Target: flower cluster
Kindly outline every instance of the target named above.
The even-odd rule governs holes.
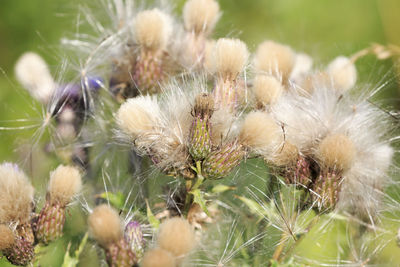
[[[45,204],[39,213],[35,213],[34,190],[28,178],[25,174],[16,164],[8,163],[4,163],[0,165],[1,202],[0,211],[0,227],[2,239],[0,249],[5,257],[12,263],[16,265],[27,265],[33,260],[35,247],[38,243],[47,244],[62,236],[66,216],[65,211],[67,206],[72,200],[75,195],[79,193],[81,186],[81,176],[79,172],[76,168],[67,166],[60,166],[50,174],[50,180]]]

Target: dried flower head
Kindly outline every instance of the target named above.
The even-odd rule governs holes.
[[[265,41],[258,46],[254,60],[254,66],[257,72],[264,72],[275,76],[284,80],[288,78],[294,66],[295,62],[295,55],[292,50],[289,46],[284,45],[271,41]]]
[[[191,32],[192,31],[197,34],[201,33],[208,34],[213,30],[215,25],[218,20],[219,16],[219,5],[216,1],[212,0],[188,0],[185,4],[183,8],[183,13],[184,25],[186,30]]]
[[[144,267],[173,267],[177,266],[177,263],[173,255],[169,252],[163,249],[159,248],[155,248],[150,250],[145,253],[141,262],[141,266]]]
[[[242,143],[256,150],[261,151],[267,151],[272,152],[276,147],[276,146],[281,144],[282,140],[281,130],[273,118],[268,113],[261,111],[253,111],[247,115],[243,123],[240,134],[240,139]]]
[[[106,247],[112,243],[118,242],[123,236],[122,224],[119,216],[117,212],[112,208],[105,204],[103,204],[95,208],[88,218],[89,229],[92,235],[101,246]]]
[[[140,46],[147,50],[156,51],[165,50],[168,44],[172,31],[172,24],[171,20],[168,15],[156,8],[151,10],[146,10],[139,13],[137,15],[134,22],[134,28],[136,40]]]
[[[242,72],[247,63],[248,58],[249,54],[246,44],[239,39],[235,39],[221,38],[216,42],[214,54],[214,66],[215,72],[219,75],[224,79],[235,80],[238,75]]]
[[[367,221],[373,220],[381,207],[382,199],[384,195],[383,191],[388,183],[389,181],[388,171],[392,162],[394,151],[390,145],[386,144],[378,144],[365,150],[363,154],[358,153],[353,167],[345,173],[345,178],[339,198],[340,200],[338,204],[339,208],[347,211]]]
[[[160,225],[160,227],[157,239],[157,243],[159,247],[171,253],[175,256],[182,256],[190,252],[194,248],[195,244],[195,237],[194,232],[191,226],[186,219],[176,217],[167,220]]]
[[[274,165],[280,167],[290,167],[296,164],[299,157],[299,149],[294,145],[289,142],[284,142],[281,148],[270,156],[267,156],[268,161],[272,163]]]
[[[206,93],[203,93],[196,96],[193,110],[194,116],[199,116],[202,118],[208,117],[209,118],[211,117],[214,111],[214,100],[212,96]]]
[[[118,126],[127,134],[131,135],[134,139],[138,135],[150,130],[154,128],[158,123],[160,113],[158,104],[156,99],[152,97],[147,96],[129,99],[119,108],[116,117]]]
[[[34,225],[37,240],[46,244],[62,236],[66,216],[65,213],[66,206],[70,203],[72,199],[81,189],[81,175],[78,169],[74,167],[60,165],[54,171],[50,173],[50,179],[48,189],[48,193],[45,205],[41,210]]]
[[[9,163],[2,163],[0,166],[0,223],[8,223],[12,222],[25,223],[29,222],[33,203],[34,189],[24,172],[15,164]]]
[[[7,249],[13,246],[15,242],[15,237],[13,231],[7,226],[3,224],[0,224],[0,251]]]
[[[284,88],[280,81],[273,76],[260,74],[255,77],[253,87],[253,91],[256,98],[257,102],[260,106],[270,105],[276,103],[276,102],[282,94],[284,90]]]
[[[58,203],[62,206],[67,205],[76,194],[78,194],[82,186],[81,175],[79,171],[76,167],[60,165],[50,174],[50,179],[48,191],[49,192],[50,202],[54,203]]]
[[[339,56],[330,63],[327,68],[327,72],[331,79],[332,79],[333,87],[334,88],[341,93],[342,93],[352,88],[356,84],[357,78],[357,71],[355,66],[353,62],[348,58],[343,56]]]
[[[312,67],[313,63],[313,59],[308,55],[303,53],[297,53],[295,57],[295,63],[290,75],[290,80],[295,82],[296,83],[297,83],[301,82],[310,71]]]
[[[342,134],[334,134],[326,137],[322,140],[317,149],[316,154],[319,161],[322,166],[329,169],[339,171],[344,171],[349,169],[352,165],[354,161],[356,154],[356,150],[353,142],[346,136]]]
[[[20,57],[15,66],[15,72],[17,79],[29,92],[34,98],[41,102],[45,104],[49,102],[56,88],[56,85],[52,76],[45,61],[37,54],[32,52],[27,52]]]

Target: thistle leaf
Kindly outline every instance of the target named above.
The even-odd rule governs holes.
[[[193,202],[199,204],[199,205],[202,209],[207,215],[208,216],[210,216],[209,212],[207,208],[205,198],[204,200],[203,193],[198,189],[196,189],[189,192],[189,193],[193,195],[194,199]]]

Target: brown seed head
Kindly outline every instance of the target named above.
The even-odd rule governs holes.
[[[169,219],[163,222],[160,226],[157,241],[159,247],[170,252],[175,256],[181,256],[186,254],[194,248],[195,244],[195,237],[194,232],[191,226],[186,219],[175,217],[176,218]]]
[[[104,247],[112,243],[119,241],[123,236],[122,226],[121,221],[117,212],[112,208],[105,204],[104,204],[95,208],[88,218],[89,229],[92,235],[97,242]]]
[[[185,28],[188,31],[193,31],[198,34],[204,32],[207,36],[213,30],[216,23],[219,17],[219,5],[216,1],[212,0],[188,0],[185,4],[183,8],[183,16]]]
[[[292,71],[295,61],[295,55],[290,47],[271,41],[265,41],[259,45],[255,55],[254,64],[256,71],[261,72],[265,72],[276,76],[280,78],[287,79]]]
[[[32,186],[28,178],[23,171],[20,170],[16,164],[8,163],[4,163],[0,165],[0,223],[7,223],[14,222],[25,223],[29,221],[33,203],[34,188]]]
[[[349,169],[352,165],[354,161],[356,154],[356,149],[353,142],[346,136],[342,134],[333,134],[326,137],[321,141],[317,149],[316,154],[319,161],[322,166],[330,169],[334,169],[338,171],[345,171]]]
[[[15,242],[15,239],[14,234],[10,228],[8,226],[1,224],[0,227],[0,251],[3,250],[10,248]]]
[[[50,180],[48,190],[50,198],[51,203],[59,203],[62,207],[68,204],[76,194],[78,194],[81,189],[82,185],[81,179],[81,175],[79,171],[76,167],[60,165],[50,174]]]
[[[150,250],[145,253],[141,262],[141,266],[144,267],[173,267],[177,266],[176,260],[172,254],[165,250],[160,248],[157,248]]]
[[[214,100],[212,96],[207,93],[203,93],[196,96],[193,110],[195,116],[201,116],[202,118],[206,117],[210,118],[211,117],[213,112],[214,112]]]

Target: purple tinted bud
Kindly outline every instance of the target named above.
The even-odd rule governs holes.
[[[62,85],[57,89],[56,94],[57,98],[64,99],[77,100],[80,98],[81,94],[81,88],[79,85],[71,83],[67,83],[69,84]]]
[[[82,80],[82,84],[85,86],[88,86],[89,89],[92,90],[96,91],[100,89],[102,87],[103,83],[103,79],[99,77],[89,77],[87,78]]]
[[[132,250],[136,255],[137,259],[139,259],[143,256],[144,250],[145,241],[143,237],[143,234],[140,223],[136,221],[132,221],[127,224],[127,225],[125,229],[125,239],[128,243]]]

